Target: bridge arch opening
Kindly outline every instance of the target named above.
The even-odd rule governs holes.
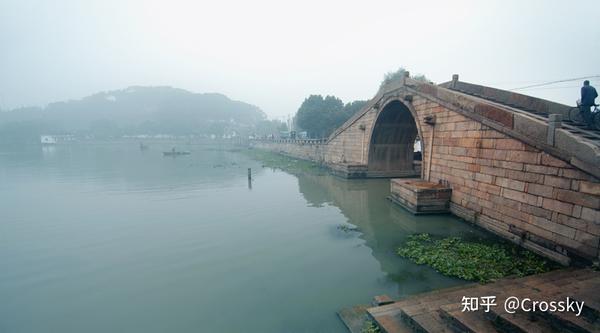
[[[401,102],[396,100],[385,105],[378,115],[370,139],[368,159],[368,172],[370,177],[411,177],[420,176],[420,159],[422,148],[422,140],[418,140],[419,136],[419,131],[416,122],[407,106]]]

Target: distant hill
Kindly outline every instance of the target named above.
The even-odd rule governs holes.
[[[99,138],[114,137],[125,134],[219,135],[246,132],[251,133],[253,128],[266,121],[266,115],[261,109],[251,104],[232,100],[222,94],[212,93],[194,93],[181,89],[169,87],[151,87],[133,86],[125,89],[97,93],[79,100],[53,103],[43,108],[29,107],[0,112],[0,140],[21,141],[34,137],[39,138],[39,134],[45,133],[52,134],[68,133],[75,134],[90,134]]]

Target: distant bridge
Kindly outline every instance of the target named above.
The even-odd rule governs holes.
[[[451,81],[438,85],[413,80],[408,75],[401,81],[383,86],[374,98],[360,111],[339,128],[326,140],[285,140],[256,142],[258,147],[324,163],[337,174],[349,178],[372,177],[417,177],[446,184],[452,188],[451,212],[546,256],[562,261],[575,257],[590,259],[598,258],[600,235],[600,132],[587,130],[566,120],[569,106],[516,93],[459,81],[456,74]],[[421,145],[422,161],[414,161],[414,143],[418,137]]]

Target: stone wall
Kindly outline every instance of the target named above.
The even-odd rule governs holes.
[[[430,181],[448,183],[452,189],[451,209],[456,214],[504,237],[520,242],[537,251],[562,261],[561,255],[574,255],[589,258],[597,257],[600,233],[600,184],[598,179],[573,167],[569,164],[520,141],[417,95],[412,104],[419,115],[420,122],[425,116],[436,115],[436,126],[421,125],[425,140],[431,137],[431,131],[435,130]],[[431,152],[425,149],[423,161],[425,167]]]
[[[319,163],[324,163],[325,161],[326,151],[328,147],[327,144],[312,142],[308,140],[266,140],[262,141],[253,141],[252,145],[257,148],[265,150],[290,156],[295,158],[313,161]]]
[[[333,163],[367,164],[368,156],[368,148],[370,137],[376,119],[376,112],[371,110],[354,122],[350,123],[344,131],[331,137],[329,141],[329,151],[328,162]]]

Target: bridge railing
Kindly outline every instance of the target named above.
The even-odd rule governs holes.
[[[275,143],[279,143],[298,144],[303,145],[307,144],[314,145],[321,145],[326,143],[327,139],[326,138],[314,139],[296,139],[270,138],[272,139],[266,138],[259,138],[251,140],[256,142]]]

